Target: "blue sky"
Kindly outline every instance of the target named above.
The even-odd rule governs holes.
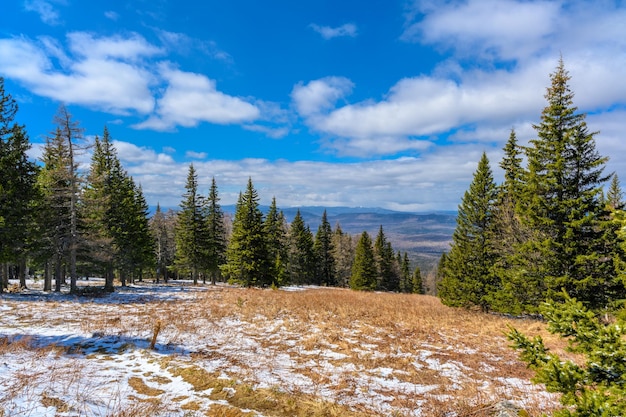
[[[561,55],[570,74],[577,107],[588,114],[588,127],[596,132],[599,151],[610,158],[607,170],[626,178],[626,23],[626,4],[621,1],[410,0],[332,1],[309,0],[231,1],[148,0],[93,2],[73,0],[17,0],[4,3],[0,21],[0,74],[5,80],[5,88],[19,102],[18,122],[25,124],[33,145],[31,156],[38,156],[60,102],[65,104],[84,129],[87,142],[108,127],[124,166],[142,187],[150,205],[176,206],[181,199],[189,162],[197,168],[203,193],[207,193],[211,177],[216,177],[223,204],[233,204],[250,176],[266,205],[274,195],[280,207],[307,205],[382,207],[402,211],[455,210],[470,181],[482,152],[487,152],[497,179],[501,179],[498,163],[512,127],[523,145],[536,134],[531,126],[539,121],[549,77]]]

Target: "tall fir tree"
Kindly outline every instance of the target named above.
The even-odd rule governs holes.
[[[179,269],[191,273],[194,285],[198,283],[199,274],[205,265],[207,252],[208,236],[207,223],[204,214],[204,199],[199,192],[198,187],[198,179],[196,171],[192,163],[190,164],[185,187],[186,191],[180,204],[180,210],[177,217],[176,234],[176,264]]]
[[[218,277],[220,276],[220,266],[225,263],[226,243],[226,233],[224,223],[224,214],[219,203],[220,199],[218,193],[217,183],[213,177],[206,204],[206,213],[205,217],[207,222],[208,236],[207,270],[210,275],[212,284],[215,285]]]
[[[356,245],[354,262],[352,268],[352,274],[350,278],[350,288],[354,290],[372,291],[375,290],[378,284],[378,273],[373,245],[371,238],[365,230],[361,235]]]
[[[607,158],[600,156],[595,145],[595,132],[589,132],[585,120],[586,116],[573,105],[573,93],[569,86],[570,77],[561,58],[554,73],[550,76],[551,84],[546,93],[547,106],[543,110],[540,123],[534,126],[538,137],[532,140],[527,148],[528,170],[521,213],[530,226],[540,233],[521,249],[539,262],[536,273],[546,284],[549,297],[558,297],[562,289],[589,306],[600,307],[608,303],[609,293],[615,292],[616,274],[611,263],[602,252],[602,231],[599,223],[603,215],[602,186],[608,179],[603,173]]]
[[[400,287],[400,280],[394,269],[394,253],[391,244],[386,237],[382,225],[381,225],[374,243],[374,249],[378,272],[378,289],[385,291],[399,291]]]
[[[618,175],[614,173],[611,178],[611,181],[607,192],[606,199],[606,203],[610,210],[623,210],[625,206],[624,201],[624,195],[619,180]]]
[[[283,212],[278,209],[275,196],[272,200],[263,225],[266,238],[269,266],[270,270],[269,273],[272,286],[279,287],[287,284],[289,280],[288,273],[288,251],[287,238],[288,228],[285,217]]]
[[[313,284],[316,270],[316,260],[315,256],[313,236],[309,228],[305,223],[301,215],[300,210],[298,210],[289,228],[289,262],[290,282],[297,285],[309,284]]]
[[[331,226],[328,220],[326,209],[324,211],[315,238],[314,247],[315,255],[317,260],[317,264],[315,282],[317,285],[336,286],[337,284],[335,265],[335,261],[333,253],[334,249],[332,236],[333,234]]]
[[[231,238],[227,249],[226,256],[227,261],[222,270],[230,281],[247,287],[258,286],[262,287],[271,285],[270,270],[265,232],[263,225],[263,215],[259,207],[259,196],[250,177],[245,193],[240,193],[233,222]]]
[[[8,284],[8,263],[12,262],[19,267],[21,288],[26,286],[26,259],[36,240],[33,235],[36,225],[36,203],[39,198],[36,182],[37,178],[37,167],[27,156],[30,145],[24,126],[15,123],[14,119],[18,110],[18,106],[14,99],[4,90],[4,80],[0,76],[0,265],[4,265],[0,271],[0,293]]]
[[[439,285],[439,295],[444,303],[451,306],[461,306],[465,307],[478,306],[485,311],[490,309],[489,297],[496,289],[496,283],[491,270],[495,257],[492,238],[492,221],[493,209],[496,197],[496,187],[487,156],[483,153],[469,188],[465,193],[458,211],[457,220],[457,226],[453,234],[453,241],[450,251],[447,256],[443,273],[443,278]]]

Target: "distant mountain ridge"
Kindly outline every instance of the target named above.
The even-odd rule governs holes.
[[[322,215],[326,210],[328,221],[334,229],[338,223],[344,232],[356,236],[366,230],[374,240],[381,225],[387,238],[396,251],[407,252],[412,260],[421,266],[429,268],[436,264],[441,254],[449,249],[456,223],[456,212],[450,211],[440,211],[420,213],[401,212],[380,208],[356,207],[339,207],[304,206],[298,207],[281,208],[288,222],[291,222],[299,209],[304,221],[315,235],[321,220]],[[230,216],[234,216],[236,205],[223,205],[222,210]],[[264,213],[268,211],[268,206],[259,207]]]

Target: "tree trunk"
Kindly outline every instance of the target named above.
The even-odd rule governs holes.
[[[6,289],[8,288],[9,280],[8,282],[9,276],[9,268],[8,263],[4,263],[1,265],[2,273],[1,271],[2,278],[1,276],[0,292],[3,292],[5,288]]]
[[[52,287],[51,279],[50,262],[49,260],[46,260],[45,264],[44,275],[44,286],[43,290],[47,292],[51,291]]]
[[[19,283],[20,289],[27,289],[26,280],[27,271],[27,267],[26,258],[22,257],[19,262],[20,262],[19,267]]]
[[[111,292],[113,292],[114,287],[113,285],[114,277],[113,270],[111,265],[107,265],[106,271],[105,274],[105,290]]]

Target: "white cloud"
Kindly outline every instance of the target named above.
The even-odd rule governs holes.
[[[310,116],[332,108],[338,100],[347,95],[351,92],[354,86],[350,80],[344,77],[327,77],[320,79],[311,81],[307,84],[299,83],[292,90],[291,97],[299,114],[303,116]]]
[[[162,97],[157,100],[156,115],[151,116],[148,120],[133,126],[138,129],[171,130],[177,126],[192,127],[197,125],[201,122],[207,122],[219,124],[231,124],[249,122],[259,118],[260,112],[258,108],[243,99],[225,94],[216,89],[216,82],[203,75],[181,71],[167,64],[161,64],[160,74],[168,85]]]
[[[45,37],[40,43],[24,38],[0,39],[0,73],[25,85],[35,94],[70,104],[79,104],[117,114],[125,114],[131,111],[145,114],[153,110],[154,104],[150,86],[155,80],[150,72],[135,61],[142,55],[153,55],[159,51],[137,36],[125,39],[119,37],[107,38],[97,38],[85,33],[68,34],[70,56],[60,49],[58,44]],[[64,68],[56,68],[50,58],[55,56],[62,64]]]
[[[311,24],[308,26],[316,32],[320,34],[323,38],[327,40],[338,37],[357,37],[357,26],[352,23],[347,23],[338,27],[322,26],[315,24]]]
[[[187,151],[185,154],[186,158],[191,159],[200,159],[198,160],[206,159],[208,155],[206,152]]]
[[[45,23],[52,26],[58,25],[61,23],[59,14],[58,10],[54,7],[53,3],[57,3],[65,4],[64,1],[28,0],[27,0],[24,3],[24,9],[27,11],[31,11],[39,14],[41,20]]]
[[[118,13],[114,11],[106,11],[104,14],[106,18],[107,18],[113,21],[117,21],[119,18],[120,17]]]
[[[217,60],[230,64],[233,62],[232,56],[218,47],[216,42],[212,41],[205,41],[191,37],[183,33],[167,31],[161,29],[155,28],[155,31],[161,42],[169,51],[185,55],[189,55],[198,51],[205,55]]]

